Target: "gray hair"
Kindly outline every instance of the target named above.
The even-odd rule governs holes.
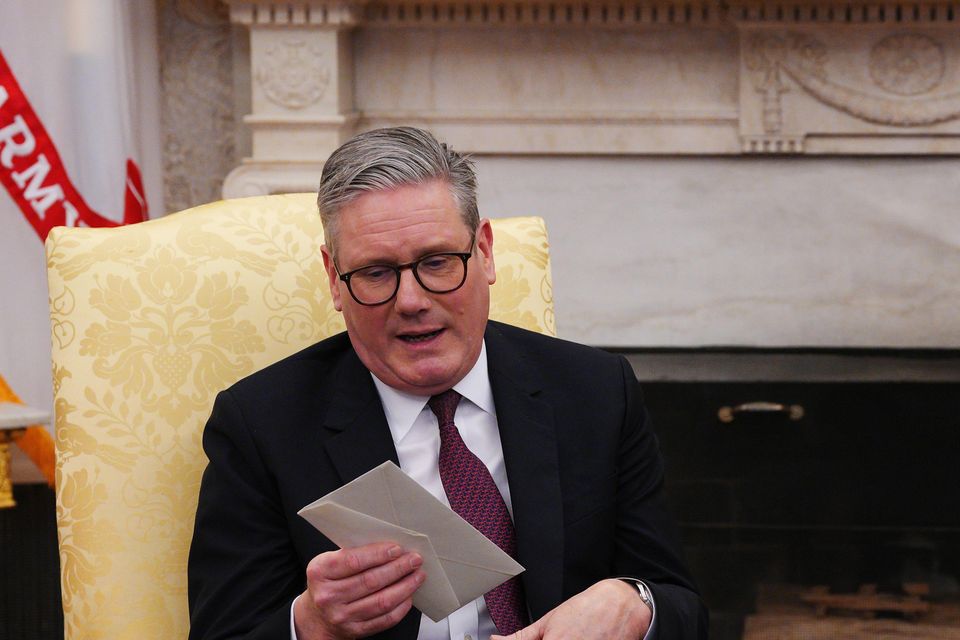
[[[365,193],[389,190],[402,186],[421,184],[434,180],[445,181],[468,229],[474,233],[480,224],[476,196],[477,182],[472,162],[468,158],[439,142],[427,131],[411,127],[380,128],[357,135],[335,150],[325,164],[322,172],[317,201],[327,243],[332,249],[337,232],[337,218],[342,207]]]

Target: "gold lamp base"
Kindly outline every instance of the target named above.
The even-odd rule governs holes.
[[[24,432],[24,429],[6,429],[0,431],[0,509],[13,507],[17,505],[13,495],[13,486],[11,476],[11,461],[10,444],[13,440]]]

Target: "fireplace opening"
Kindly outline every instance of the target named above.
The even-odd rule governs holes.
[[[711,639],[730,640],[905,637],[916,638],[960,638],[960,355],[955,351],[856,351],[780,352],[749,350],[711,352],[634,352],[627,354],[641,381],[667,466],[666,496],[679,524],[687,559],[711,612]]]

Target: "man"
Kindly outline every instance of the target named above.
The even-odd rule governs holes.
[[[324,166],[318,200],[327,242],[321,249],[335,307],[343,314],[348,330],[243,380],[219,395],[203,437],[210,462],[203,479],[189,569],[192,638],[381,638],[470,640],[512,634],[519,639],[610,638],[635,640],[649,634],[662,638],[705,638],[706,613],[677,554],[672,528],[661,503],[662,463],[634,375],[623,358],[489,321],[489,287],[495,280],[491,223],[477,215],[475,175],[469,162],[422,130],[398,127],[358,135],[335,152]],[[435,624],[412,607],[412,596],[425,579],[420,557],[389,542],[339,550],[297,515],[296,510],[389,459],[402,469],[525,565],[527,571]]]

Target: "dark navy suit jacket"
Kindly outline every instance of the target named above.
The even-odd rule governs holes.
[[[646,581],[656,601],[659,639],[706,638],[707,613],[679,556],[675,532],[662,501],[663,464],[635,376],[623,357],[490,321],[485,334],[488,364],[514,512],[518,560],[527,570],[521,576],[533,621],[602,578],[632,576]],[[337,548],[296,513],[300,508],[397,455],[376,388],[345,334],[338,334],[246,378],[218,396],[202,440],[210,461],[203,477],[189,565],[190,638],[289,638],[289,609],[293,598],[305,589],[305,567],[314,555]],[[374,637],[387,639],[416,640],[421,614],[414,609],[395,627]]]

